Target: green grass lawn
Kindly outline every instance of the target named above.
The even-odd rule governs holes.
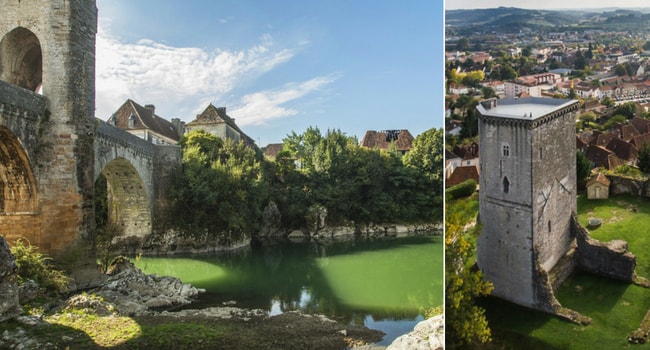
[[[650,290],[605,278],[583,273],[574,273],[555,294],[561,304],[592,318],[592,324],[584,326],[574,324],[555,317],[521,307],[493,298],[487,298],[481,302],[486,309],[494,340],[494,349],[618,349],[623,348],[650,349],[650,344],[636,345],[627,343],[627,339],[633,331],[637,329],[650,306]],[[631,252],[637,256],[637,275],[650,278],[650,201],[628,196],[618,196],[608,200],[589,201],[581,196],[578,200],[579,221],[586,226],[589,218],[600,218],[603,222],[602,226],[591,231],[592,237],[602,241],[622,239],[627,241]],[[467,208],[467,202],[462,205]]]

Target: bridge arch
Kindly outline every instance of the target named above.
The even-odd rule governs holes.
[[[0,80],[16,85],[34,92],[38,92],[42,84],[43,68],[42,70],[43,61],[40,41],[36,35],[28,29],[21,27],[17,27],[3,36],[2,40],[0,40]]]
[[[151,233],[151,209],[145,185],[136,168],[132,165],[130,161],[124,158],[118,157],[106,164],[101,173],[103,177],[98,177],[95,181],[106,181],[106,192],[107,196],[106,200],[108,212],[108,220],[119,225],[123,230],[124,237],[143,237]]]
[[[0,232],[4,234],[9,241],[13,241],[21,237],[27,238],[30,242],[37,242],[40,238],[40,225],[38,189],[35,176],[27,153],[18,139],[6,126],[0,126]]]

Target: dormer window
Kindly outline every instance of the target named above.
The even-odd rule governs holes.
[[[133,128],[135,123],[135,116],[136,115],[132,114],[129,116],[128,123],[128,128]]]

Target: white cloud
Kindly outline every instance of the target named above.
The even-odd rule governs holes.
[[[124,43],[110,35],[109,31],[100,27],[97,35],[96,74],[96,116],[105,120],[126,100],[130,98],[141,104],[154,104],[159,115],[168,119],[179,117],[188,123],[212,101],[222,106],[225,101],[238,101],[234,106],[228,106],[228,114],[235,117],[239,126],[252,125],[263,125],[270,120],[296,115],[299,111],[287,105],[291,102],[318,92],[339,78],[337,74],[322,76],[299,82],[287,82],[278,87],[250,93],[242,97],[233,95],[233,90],[237,87],[255,85],[255,79],[292,59],[296,54],[296,49],[276,49],[271,34],[261,34],[257,43],[244,50],[238,51],[216,49],[212,53],[200,48],[184,47],[175,47],[150,40],[143,39],[135,43]],[[299,46],[309,44],[303,41]]]
[[[208,52],[199,48],[178,48],[148,40],[141,40],[133,44],[122,43],[100,27],[97,36],[96,70],[97,78],[96,103],[98,117],[105,119],[113,112],[129,97],[143,104],[152,103],[172,109],[176,105],[191,105],[209,96],[216,99],[231,91],[241,82],[256,78],[293,58],[295,52],[290,49],[274,49],[272,35],[264,34],[258,44],[242,51],[218,50]],[[178,113],[197,106],[174,108],[172,113]]]
[[[242,105],[229,112],[229,114],[236,118],[238,125],[261,125],[270,120],[296,115],[299,111],[282,105],[319,90],[337,80],[340,75],[328,75],[330,76],[317,77],[301,83],[289,83],[280,88],[262,91],[246,95],[241,98]]]

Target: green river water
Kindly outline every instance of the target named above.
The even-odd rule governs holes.
[[[265,241],[253,244],[251,248],[232,253],[209,256],[171,257],[142,257],[134,263],[145,272],[175,276],[188,283],[207,291],[192,308],[223,305],[224,302],[235,301],[238,307],[266,309],[271,315],[293,310],[324,314],[346,322],[381,330],[387,334],[380,344],[388,344],[398,336],[410,331],[416,323],[423,319],[422,310],[443,305],[443,240],[441,236],[418,236],[414,237],[376,240],[359,239],[345,242],[309,243],[295,243],[287,241]]]

